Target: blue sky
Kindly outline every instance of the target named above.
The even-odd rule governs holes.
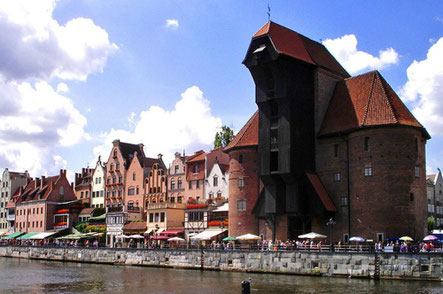
[[[188,154],[201,148],[207,150],[211,147],[215,131],[224,123],[238,131],[255,110],[253,81],[247,69],[241,64],[252,36],[267,20],[267,4],[271,6],[271,19],[316,41],[322,41],[352,75],[378,69],[434,137],[427,144],[428,168],[433,171],[442,164],[443,125],[440,121],[443,107],[437,104],[443,96],[443,2],[437,1],[324,1],[185,1],[49,0],[33,1],[6,1],[0,10],[0,53],[0,61],[0,87],[0,98],[5,106],[12,101],[19,101],[9,110],[0,111],[7,119],[7,127],[0,128],[0,166],[20,170],[29,169],[35,176],[54,173],[63,166],[73,173],[88,165],[93,166],[98,154],[107,159],[112,140],[117,138],[134,143],[143,142],[148,155],[155,156],[160,152],[164,154],[167,165],[173,152],[185,149]],[[28,108],[30,100],[37,105]]]

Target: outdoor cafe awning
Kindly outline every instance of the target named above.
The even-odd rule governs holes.
[[[25,233],[20,232],[17,232],[15,233],[14,233],[3,238],[4,239],[13,239]]]
[[[164,236],[175,236],[179,234],[179,233],[183,233],[185,231],[183,230],[168,230],[161,232],[161,235]]]
[[[210,240],[216,236],[228,230],[224,229],[208,229],[192,237],[191,238],[191,239],[196,240]]]
[[[17,238],[19,240],[21,240],[30,239],[31,237],[36,235],[40,233],[35,233],[35,232],[33,233],[28,233]]]
[[[35,235],[30,237],[31,240],[42,240],[57,233],[58,232],[42,232],[44,233],[39,233]]]

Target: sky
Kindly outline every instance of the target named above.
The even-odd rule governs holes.
[[[0,167],[16,171],[28,170],[34,177],[57,174],[61,168],[67,169],[70,178],[83,167],[94,167],[99,154],[106,162],[114,139],[132,143],[143,143],[147,156],[156,157],[160,152],[168,166],[176,151],[190,154],[201,149],[208,151],[213,145],[215,133],[225,124],[237,132],[256,110],[254,83],[247,69],[242,63],[253,34],[267,22],[269,3],[271,20],[324,44],[352,76],[377,69],[433,137],[427,144],[427,172],[432,173],[443,164],[443,1],[329,1],[223,0],[0,0]]]

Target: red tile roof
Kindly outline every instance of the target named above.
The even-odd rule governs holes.
[[[320,199],[324,206],[327,211],[336,211],[336,208],[334,204],[326,190],[321,182],[321,181],[317,174],[310,173],[306,173],[307,176],[315,190]]]
[[[229,144],[225,147],[224,152],[228,152],[234,149],[245,147],[254,146],[258,145],[258,139],[259,117],[259,113],[260,112],[256,111],[253,116],[249,119],[243,127]]]
[[[329,70],[344,77],[349,77],[349,74],[345,70],[323,45],[308,38],[298,33],[276,23],[269,21],[258,32],[253,35],[253,38],[257,38],[266,35],[270,37],[276,50],[280,53]]]
[[[192,155],[186,157],[186,161],[189,162],[193,162],[205,160],[205,152],[202,150],[198,150],[200,151],[197,151]]]
[[[54,176],[52,177],[45,178],[42,186],[38,185],[36,189],[35,187],[37,179],[32,180],[24,187],[23,192],[18,194],[16,204],[21,203],[26,201],[37,200],[42,200],[46,199],[52,191],[51,186],[52,183],[56,183],[61,176]],[[39,182],[42,180],[40,178]]]
[[[403,125],[421,128],[427,138],[429,135],[423,127],[409,111],[397,95],[383,78],[378,71],[373,71],[368,73],[353,77],[337,83],[322,125],[319,135],[326,135],[352,131],[359,128],[386,125]]]

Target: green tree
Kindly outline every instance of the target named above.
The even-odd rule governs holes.
[[[226,147],[232,140],[234,137],[234,132],[230,127],[226,126],[222,126],[222,130],[221,131],[216,133],[215,138],[214,144],[214,148],[222,147]]]
[[[428,217],[427,222],[429,234],[433,231],[431,230],[434,230],[436,225],[435,219],[432,217]]]

